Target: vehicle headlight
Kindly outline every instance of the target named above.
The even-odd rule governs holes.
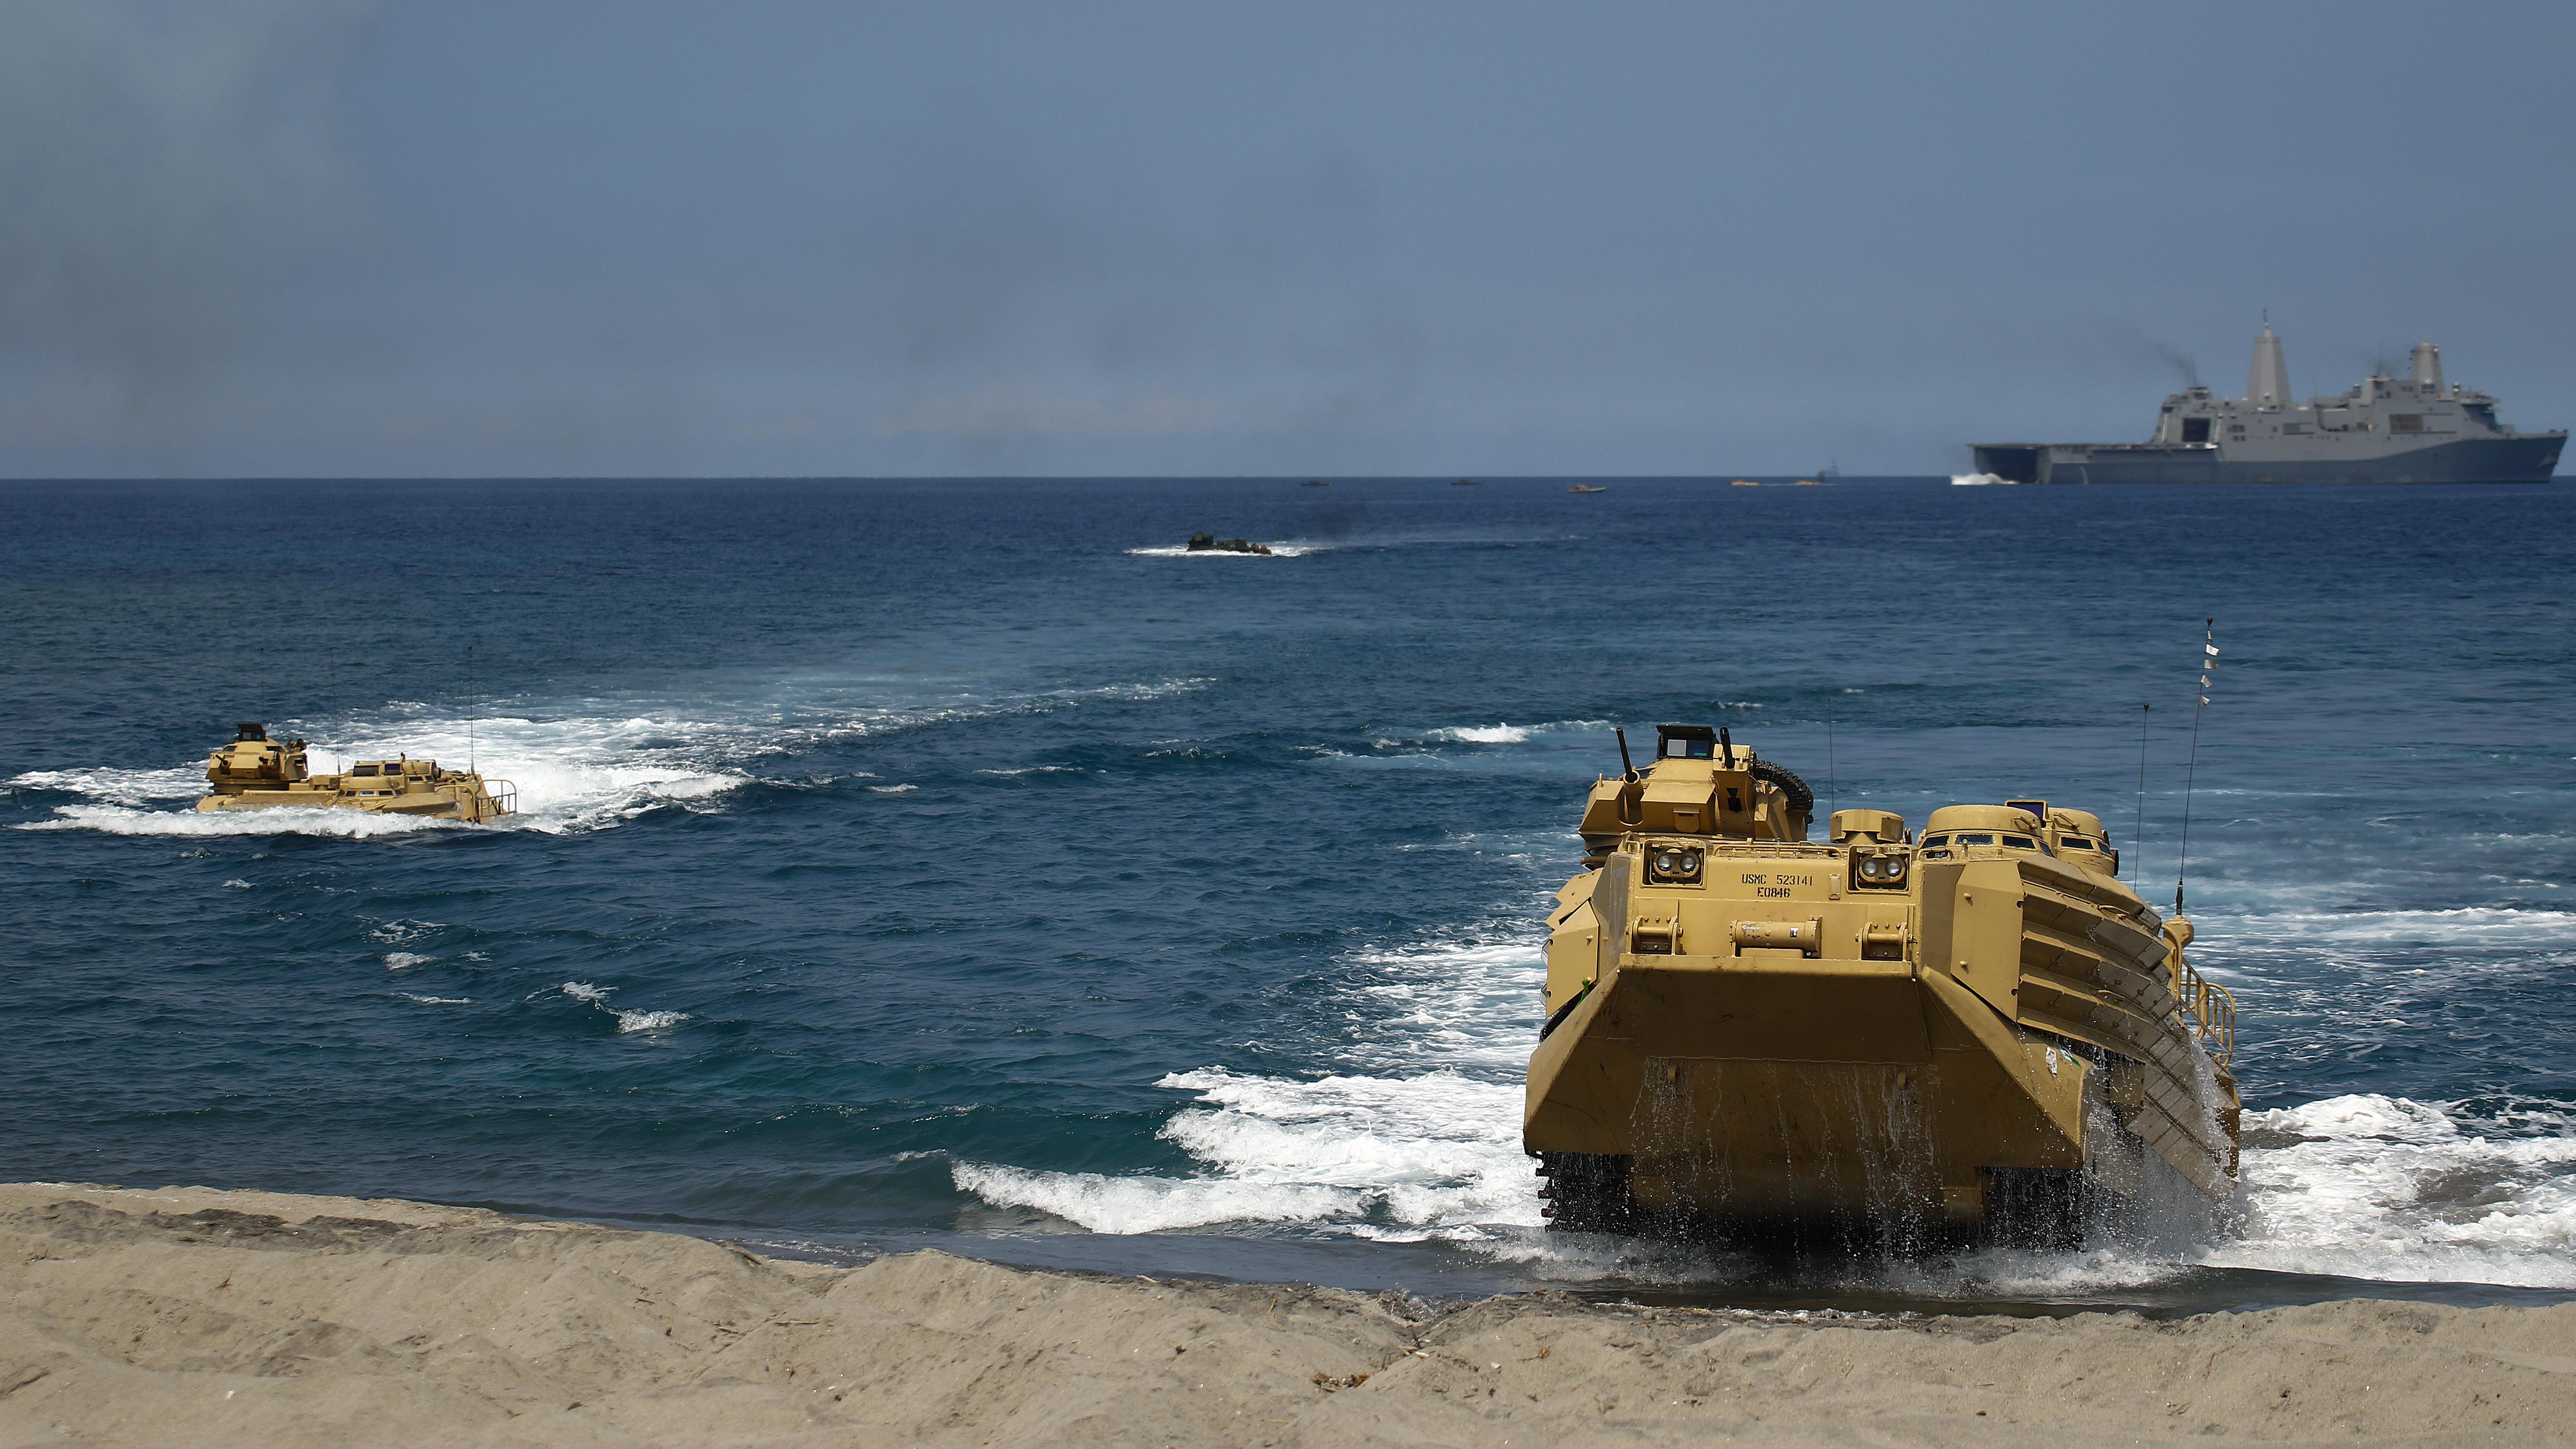
[[[1893,887],[1902,884],[1908,868],[1907,856],[1896,854],[1856,853],[1853,860],[1852,871],[1856,884]]]

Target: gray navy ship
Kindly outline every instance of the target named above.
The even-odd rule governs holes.
[[[2340,395],[2292,403],[2282,343],[2267,325],[2255,346],[2247,397],[2222,399],[2198,384],[2165,399],[2153,438],[2146,443],[2057,444],[2011,443],[1972,444],[1977,475],[1959,481],[2023,483],[2361,483],[2543,482],[2552,475],[2567,436],[2565,429],[2525,434],[2498,422],[2494,397],[2444,382],[2439,347],[2427,340],[2414,347],[2405,381],[2374,374]]]

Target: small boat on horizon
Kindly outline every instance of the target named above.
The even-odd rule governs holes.
[[[1610,490],[1605,486],[1581,483],[1577,483],[1569,486],[1568,493],[1587,494],[1605,493]]]

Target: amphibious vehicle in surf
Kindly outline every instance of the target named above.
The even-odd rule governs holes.
[[[2239,1101],[2232,1074],[2233,1000],[2185,961],[2192,925],[2162,917],[2118,878],[2119,858],[2096,815],[2037,799],[1936,809],[1918,838],[1899,815],[1871,808],[1835,812],[1825,841],[1810,840],[1814,794],[1799,777],[1705,726],[1665,725],[1649,766],[1636,769],[1621,735],[1622,774],[1594,785],[1581,818],[1585,868],[1560,891],[1550,920],[1543,1025],[1528,1068],[1523,1145],[1537,1160],[1552,1228],[1660,1234],[1856,1230],[1889,1247],[1975,1239],[2063,1247],[2079,1240],[2094,1207],[2120,1201],[2229,1199],[2237,1170]]]
[[[238,724],[236,740],[211,752],[206,775],[212,790],[197,802],[199,812],[226,812],[288,807],[357,809],[373,813],[448,819],[478,823],[516,812],[516,789],[508,780],[487,780],[476,772],[441,769],[434,760],[395,759],[357,762],[338,774],[311,775],[303,739],[270,740],[262,722]]]

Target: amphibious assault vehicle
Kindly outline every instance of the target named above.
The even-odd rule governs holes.
[[[475,772],[442,769],[432,760],[397,759],[357,762],[339,774],[311,775],[303,739],[270,740],[262,722],[239,723],[236,740],[211,752],[206,773],[212,791],[197,802],[199,812],[224,812],[286,807],[358,809],[375,813],[450,819],[478,823],[515,812],[517,791],[509,781],[488,781]]]
[[[2162,918],[2117,877],[2119,858],[2096,815],[2038,800],[1942,807],[1916,837],[1899,815],[1871,808],[1835,812],[1825,842],[1809,840],[1814,794],[1799,777],[1705,726],[1664,725],[1650,766],[1633,766],[1593,786],[1579,826],[1587,855],[1550,916],[1543,1026],[1528,1068],[1523,1145],[1537,1159],[1553,1228],[1642,1233],[1854,1227],[1889,1247],[1977,1238],[2064,1247],[2080,1239],[2091,1207],[2186,1183],[2179,1199],[2224,1202],[2235,1189],[2239,1103],[2232,1075],[2233,1000],[2184,961],[2191,924]]]

